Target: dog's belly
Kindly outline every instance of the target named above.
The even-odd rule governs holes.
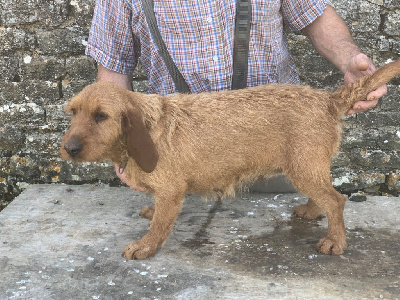
[[[204,174],[198,173],[187,181],[187,193],[194,193],[209,196],[218,196],[223,198],[229,196],[234,196],[235,192],[241,188],[245,188],[261,177],[267,178],[275,175],[282,174],[282,170],[279,168],[274,169],[270,168],[263,170],[256,170],[252,169],[242,170],[236,170],[232,168],[231,172],[216,172],[212,174]]]

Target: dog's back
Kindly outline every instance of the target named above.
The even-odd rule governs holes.
[[[168,157],[175,157],[177,173],[185,177],[188,184],[188,191],[205,193],[217,190],[224,195],[233,193],[234,189],[245,181],[263,175],[271,175],[283,172],[292,165],[293,152],[299,149],[309,149],[316,146],[326,147],[326,156],[332,156],[338,144],[340,136],[339,121],[329,113],[329,92],[317,91],[305,86],[279,85],[267,85],[233,92],[223,92],[186,96],[181,99],[179,95],[167,97],[164,101],[176,109],[171,109],[174,119],[163,125],[167,134],[174,137],[163,138],[157,144],[161,152],[168,152]],[[171,155],[172,151],[176,156]]]
[[[200,192],[204,193],[218,191],[223,195],[232,194],[237,186],[248,180],[256,178],[261,175],[270,175],[290,172],[297,166],[306,164],[310,157],[315,156],[320,160],[329,163],[339,144],[341,136],[341,119],[345,113],[355,102],[365,98],[367,94],[400,73],[400,61],[396,61],[380,69],[375,73],[356,82],[342,87],[332,93],[304,86],[282,85],[267,85],[236,91],[215,92],[206,94],[182,95],[173,95],[162,98],[165,105],[169,106],[170,118],[167,124],[163,124],[163,128],[169,128],[164,133],[170,136],[160,140],[161,144],[157,142],[160,152],[168,152],[168,158],[174,157],[176,171],[184,177],[188,185],[188,192]]]

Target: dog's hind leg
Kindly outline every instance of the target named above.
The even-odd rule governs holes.
[[[152,220],[154,215],[155,210],[154,206],[146,206],[142,208],[139,214],[140,216],[150,220]]]
[[[317,245],[318,250],[325,254],[332,254],[337,255],[342,254],[346,243],[346,237],[343,213],[346,200],[344,196],[337,192],[333,187],[330,179],[329,164],[323,168],[318,168],[318,164],[306,164],[309,166],[297,166],[296,170],[293,169],[288,175],[289,175],[294,185],[298,190],[311,199],[305,206],[312,209],[311,210],[315,217],[317,212],[325,211],[328,221],[328,231],[327,236],[321,239]],[[303,210],[303,207],[297,211]],[[313,165],[313,169],[309,167]]]
[[[163,191],[154,195],[156,201],[155,204],[149,231],[141,240],[129,243],[124,249],[123,256],[129,259],[144,259],[154,254],[159,246],[161,246],[167,239],[172,229],[176,219],[181,210],[184,199],[184,191]]]
[[[321,239],[317,245],[318,250],[325,254],[331,254],[337,255],[342,254],[344,249],[346,245],[346,235],[343,214],[346,198],[335,190],[332,185],[330,188],[326,189],[327,201],[322,197],[318,204],[322,207],[326,214],[328,221],[328,232],[327,236]]]

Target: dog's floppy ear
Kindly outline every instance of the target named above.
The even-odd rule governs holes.
[[[151,173],[155,168],[157,164],[159,156],[158,152],[148,130],[145,125],[141,114],[137,108],[130,106],[127,110],[123,115],[123,122],[122,120],[123,130],[126,138],[128,155],[133,158],[141,169],[147,173]]]

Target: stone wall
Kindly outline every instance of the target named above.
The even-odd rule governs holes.
[[[68,118],[62,110],[67,100],[86,85],[94,81],[96,76],[96,63],[84,54],[95,0],[30,0],[22,1],[1,0],[0,6],[0,199],[2,207],[30,183],[97,183],[118,184],[112,169],[108,164],[73,164],[59,159],[60,140],[68,125]],[[341,150],[333,161],[332,173],[335,179],[334,184],[341,192],[365,191],[371,193],[398,193],[400,189],[400,98],[399,78],[389,86],[389,93],[377,107],[371,111],[347,118]],[[351,29],[355,39],[362,49],[379,65],[400,57],[400,0],[361,0],[355,1],[337,0],[332,3]],[[291,47],[301,73],[303,83],[318,87],[333,87],[342,82],[342,76],[328,63],[314,52],[304,36],[291,33]],[[134,77],[134,90],[145,91],[146,79],[138,69]]]

